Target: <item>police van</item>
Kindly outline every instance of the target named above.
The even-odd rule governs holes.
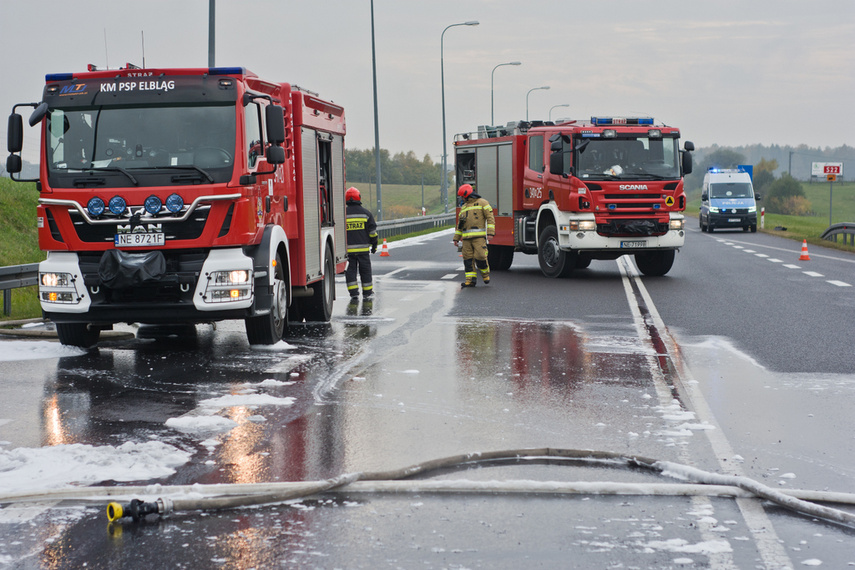
[[[718,228],[741,228],[745,231],[757,232],[757,210],[756,201],[761,198],[754,193],[751,175],[741,167],[736,169],[728,169],[710,168],[704,178],[699,218],[700,230],[706,232],[711,232]]]

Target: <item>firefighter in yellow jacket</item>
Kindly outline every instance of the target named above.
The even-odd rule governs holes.
[[[462,253],[465,272],[465,280],[461,287],[475,287],[479,271],[485,284],[489,284],[490,280],[487,240],[495,235],[495,221],[492,208],[488,201],[475,193],[471,185],[463,183],[458,190],[458,196],[464,201],[459,211],[457,225],[453,240],[455,247],[462,240]]]

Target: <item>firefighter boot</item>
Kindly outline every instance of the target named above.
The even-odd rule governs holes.
[[[477,279],[477,274],[474,267],[472,259],[464,259],[465,280],[460,286],[464,288],[469,287],[475,287]]]
[[[485,285],[490,283],[490,271],[489,266],[487,260],[476,260],[476,265],[481,274],[483,282]]]

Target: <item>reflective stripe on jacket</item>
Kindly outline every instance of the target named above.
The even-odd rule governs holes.
[[[492,208],[487,200],[479,196],[473,195],[467,200],[460,209],[458,216],[458,220],[453,240],[456,241],[463,239],[468,239],[491,236],[495,235],[495,221]]]

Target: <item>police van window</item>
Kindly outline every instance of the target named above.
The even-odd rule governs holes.
[[[542,135],[529,137],[529,168],[538,172],[543,172],[544,168],[543,152],[544,144],[544,140]]]
[[[259,105],[255,103],[251,103],[245,106],[245,121],[248,164],[249,168],[254,168],[259,157],[263,155],[263,147],[261,115],[261,109]]]

